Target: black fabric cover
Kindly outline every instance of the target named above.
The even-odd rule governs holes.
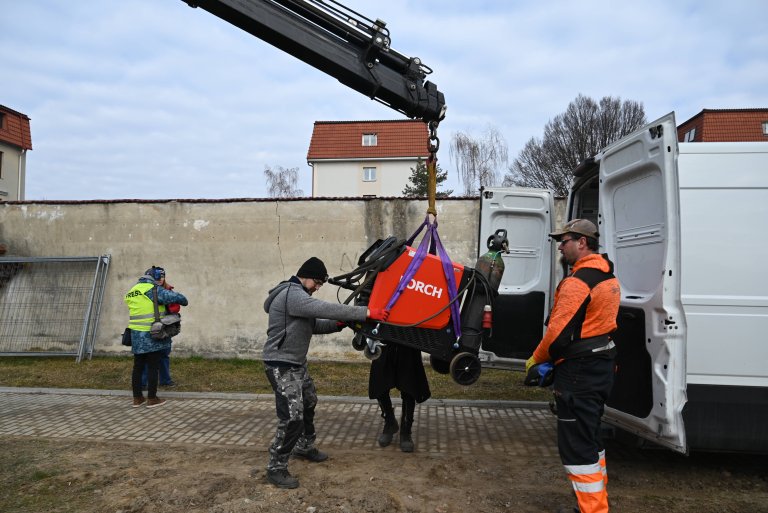
[[[392,387],[412,395],[419,404],[426,401],[431,395],[421,356],[421,351],[406,346],[393,343],[388,343],[382,350],[382,355],[377,359],[372,361],[369,378],[369,399],[375,399],[388,394]]]

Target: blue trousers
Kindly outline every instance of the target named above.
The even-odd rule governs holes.
[[[171,351],[170,345],[167,349],[159,351],[161,354],[159,364],[159,384],[161,386],[170,384],[172,380],[170,372],[170,360],[169,356]],[[142,388],[147,387],[147,366],[145,365],[142,372],[141,381]]]

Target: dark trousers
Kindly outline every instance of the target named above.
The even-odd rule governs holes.
[[[558,415],[558,446],[563,465],[581,465],[595,463],[599,452],[603,450],[601,435],[601,420],[605,405],[613,385],[614,373],[614,362],[612,358],[585,357],[566,360],[556,366],[554,380],[554,391]]]
[[[173,382],[170,372],[170,360],[169,356],[171,352],[171,345],[167,349],[161,350],[161,357],[159,361],[159,383],[161,386],[168,385]],[[147,367],[144,367],[141,380],[142,384],[142,387],[147,387],[148,382],[147,379]]]
[[[554,392],[557,409],[557,425],[558,447],[561,459],[573,487],[581,513],[603,513],[608,511],[607,486],[607,470],[605,460],[605,453],[600,432],[604,407],[613,385],[614,375],[614,360],[610,357],[589,357],[567,359],[556,366],[554,378]]]
[[[142,397],[142,373],[146,365],[148,370],[147,381],[148,398],[157,398],[159,363],[164,351],[157,351],[148,353],[134,354],[134,363],[132,373],[132,385],[133,397],[138,398]]]

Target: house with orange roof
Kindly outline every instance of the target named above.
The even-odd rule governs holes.
[[[678,142],[768,142],[768,108],[746,108],[744,109],[704,109],[693,117],[678,126]]]
[[[0,104],[0,201],[7,201],[24,200],[25,192],[26,152],[32,149],[30,125],[30,117]]]
[[[312,197],[387,197],[400,196],[419,160],[425,161],[428,156],[428,126],[421,120],[380,120],[376,121],[315,121],[306,162],[312,169]]]

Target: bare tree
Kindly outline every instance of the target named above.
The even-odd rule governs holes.
[[[298,180],[298,168],[285,168],[278,166],[272,170],[269,165],[265,165],[264,173],[267,183],[270,197],[283,198],[296,197],[303,196],[303,191],[297,188]]]
[[[543,139],[531,138],[509,168],[503,182],[505,186],[515,185],[527,187],[551,188],[559,195],[567,195],[572,170],[583,160],[594,155],[610,144],[647,123],[642,103],[629,100],[623,102],[617,97],[604,97],[597,103],[591,98],[580,95],[568,105],[567,111],[546,123]]]
[[[459,172],[464,188],[464,194],[468,196],[476,194],[480,187],[485,187],[498,185],[499,179],[498,168],[508,162],[508,147],[503,137],[495,127],[489,125],[482,136],[477,139],[461,132],[454,134],[449,149],[449,153],[455,164],[456,168]]]

